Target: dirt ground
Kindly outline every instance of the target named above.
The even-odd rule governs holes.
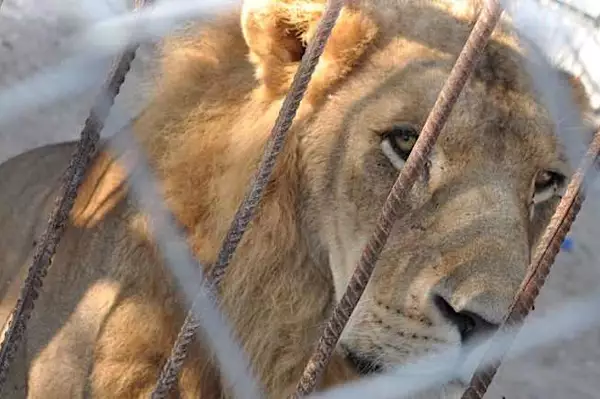
[[[0,112],[9,105],[6,98],[1,96],[2,91],[15,83],[58,63],[70,53],[78,31],[83,28],[83,23],[63,13],[68,9],[71,16],[78,15],[87,10],[90,20],[95,13],[108,12],[99,3],[89,0],[5,0],[0,13]],[[531,352],[517,359],[504,363],[486,397],[497,399],[534,398],[557,399],[575,399],[600,398],[600,328]],[[561,253],[537,303],[534,314],[547,312],[554,306],[597,290],[600,274],[598,263],[600,247],[595,241],[600,235],[600,184],[592,188],[571,234],[575,244],[572,251]],[[104,75],[100,69],[96,79],[82,93],[23,114],[9,123],[0,123],[0,162],[27,149],[44,144],[77,137]],[[142,83],[148,80],[153,63],[151,52],[145,47],[136,60],[118,102],[130,109],[138,109],[145,96]]]

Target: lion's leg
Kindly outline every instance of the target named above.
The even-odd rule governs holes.
[[[90,390],[94,398],[116,397],[121,398],[148,398],[154,388],[161,369],[169,354],[182,319],[169,312],[169,307],[164,304],[150,303],[139,297],[130,297],[121,301],[106,321],[95,348],[93,367],[90,377]],[[200,398],[207,399],[218,398],[220,394],[220,385],[217,375],[205,360],[207,356],[199,356],[199,348],[195,347],[189,355],[188,360],[180,376],[177,392],[172,393],[171,398]]]
[[[92,371],[90,377],[90,385],[92,397],[103,398],[111,397],[128,398],[134,398],[149,397],[159,374],[160,366],[163,362],[165,357],[165,349],[171,339],[168,318],[160,309],[160,304],[145,303],[143,297],[130,297],[121,300],[105,322],[95,347]]]

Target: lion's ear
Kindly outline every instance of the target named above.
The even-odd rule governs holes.
[[[241,21],[244,36],[250,50],[250,60],[256,67],[256,75],[263,86],[266,95],[272,98],[285,95],[289,87],[308,43],[313,37],[320,19],[324,12],[326,5],[326,0],[244,0]],[[314,100],[324,94],[330,86],[346,75],[377,34],[377,25],[371,18],[359,9],[346,5],[342,11],[333,30],[323,54],[312,77],[307,96]]]

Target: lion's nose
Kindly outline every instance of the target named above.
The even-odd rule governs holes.
[[[498,325],[489,322],[475,313],[468,311],[457,311],[441,296],[437,295],[433,297],[433,303],[443,317],[457,328],[461,336],[461,340],[464,345],[467,342],[492,333],[498,328]]]

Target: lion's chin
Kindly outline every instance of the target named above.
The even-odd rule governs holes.
[[[379,373],[383,371],[383,365],[377,361],[372,357],[347,348],[342,346],[347,360],[352,366],[358,375],[363,376]]]
[[[419,373],[414,375],[414,382],[418,381],[421,377],[427,378],[429,373],[433,379],[430,385],[423,386],[419,389],[413,386],[414,391],[405,393],[405,396],[398,396],[407,399],[460,399],[467,388],[474,369],[472,362],[476,360],[463,355],[460,346],[457,346],[455,357],[445,359],[446,361],[441,364],[437,363],[438,367],[428,368],[423,374]],[[373,377],[391,370],[393,366],[376,361],[375,357],[364,354],[342,343],[340,346],[342,350],[341,353],[347,365],[352,368],[358,378],[369,376]],[[435,375],[447,375],[450,368],[454,376],[449,380],[442,380],[436,381]]]
[[[402,397],[406,399],[460,399],[468,385],[466,381],[462,378],[456,378],[449,381],[437,384],[433,383],[431,386],[423,387],[422,389],[411,392]],[[347,362],[357,374],[359,378],[366,376],[375,376],[390,369],[383,364],[376,361],[371,357],[350,349],[342,345],[344,356]]]
[[[441,386],[435,386],[430,388],[408,396],[404,396],[404,399],[460,399],[465,391],[467,386],[462,382],[457,380],[453,380]]]

